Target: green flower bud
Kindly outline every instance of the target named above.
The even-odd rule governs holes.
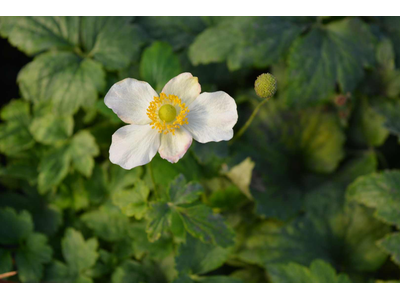
[[[262,98],[271,98],[275,93],[277,89],[277,83],[276,78],[272,75],[268,73],[264,73],[259,76],[258,77],[255,82],[255,90],[258,96]]]

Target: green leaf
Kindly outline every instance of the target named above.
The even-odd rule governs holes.
[[[400,265],[400,233],[394,233],[388,235],[384,238],[378,242],[378,245],[391,255],[392,260],[398,265]]]
[[[185,203],[190,203],[195,201],[199,199],[200,195],[204,192],[202,187],[198,182],[193,182],[187,183],[185,178],[183,174],[179,174],[170,184],[168,190],[168,196],[170,201],[176,204]]]
[[[71,161],[76,170],[87,177],[91,176],[94,165],[94,161],[93,156],[99,155],[99,150],[94,138],[88,131],[82,130],[73,136],[70,142],[61,144],[50,150],[42,157],[39,167],[39,173],[38,182],[39,192],[42,194],[46,192],[53,187],[59,185],[63,179],[67,176]]]
[[[73,164],[76,170],[82,174],[87,177],[91,176],[94,165],[94,161],[93,157],[99,155],[99,149],[93,136],[86,130],[83,130],[74,135],[71,142],[70,149]]]
[[[171,211],[169,206],[167,203],[159,202],[157,203],[152,203],[150,208],[148,211],[147,216],[148,222],[146,231],[148,234],[149,241],[152,242],[158,240],[171,224],[170,217],[171,219]]]
[[[181,174],[171,183],[168,191],[168,195],[170,202],[157,202],[152,204],[147,216],[148,220],[147,230],[150,241],[154,241],[161,237],[161,235],[169,229],[181,243],[186,238],[185,230],[193,236],[201,240],[206,243],[212,243],[224,247],[231,246],[234,242],[234,233],[224,222],[222,216],[213,213],[211,208],[196,200],[202,190],[200,185],[193,183],[186,183],[186,179]]]
[[[145,40],[138,26],[131,25],[132,17],[101,17],[87,16],[81,18],[81,29],[82,47],[86,53],[94,57],[95,60],[100,62],[108,70],[113,71],[127,67],[132,60],[136,60],[139,55],[141,47]]]
[[[134,223],[130,225],[129,231],[129,235],[132,239],[132,246],[134,250],[134,255],[137,260],[141,260],[143,257],[148,256],[156,260],[165,258],[169,256],[174,250],[174,245],[170,237],[162,237],[154,242],[149,242],[146,232],[146,224],[143,222],[139,223]]]
[[[77,282],[77,275],[72,272],[70,268],[62,262],[55,260],[46,268],[46,271],[45,282],[60,283],[70,283]]]
[[[123,239],[127,235],[129,227],[129,218],[124,215],[120,210],[120,209],[111,204],[107,204],[100,207],[99,209],[85,213],[81,217],[85,224],[94,231],[95,235],[107,241],[112,242],[117,241]]]
[[[355,201],[377,210],[374,215],[380,220],[389,224],[393,224],[400,228],[400,171],[396,170],[392,171],[387,171],[380,173],[367,175],[360,177],[356,180],[348,187],[346,195],[349,201]]]
[[[400,99],[387,100],[389,99],[378,98],[373,101],[372,106],[382,117],[384,121],[384,126],[388,129],[390,133],[394,134],[400,137]]]
[[[331,264],[337,269],[342,268],[348,272],[364,272],[377,270],[383,264],[387,257],[376,245],[377,241],[390,231],[389,227],[373,218],[369,210],[359,205],[346,205],[343,200],[344,188],[337,185],[328,183],[307,195],[307,214],[300,216],[283,226],[273,221],[267,221],[260,223],[253,233],[246,233],[247,238],[243,249],[239,251],[239,257],[248,263],[255,263],[268,268],[277,264],[283,264],[294,262],[307,266],[315,259],[322,259]]]
[[[181,244],[178,251],[178,255],[176,258],[176,267],[180,274],[182,273],[197,274],[202,274],[207,273],[218,268],[223,265],[228,258],[231,251],[231,249],[224,248],[208,244],[203,243],[199,240],[189,236],[188,237],[185,244]]]
[[[311,264],[309,268],[296,263],[291,263],[284,265],[276,265],[268,269],[270,276],[273,282],[280,283],[349,283],[351,282],[349,278],[346,274],[336,274],[335,269],[331,265],[327,263],[322,260],[314,260]]]
[[[103,64],[106,69],[112,71],[127,67],[132,60],[136,60],[139,54],[140,49],[145,40],[143,34],[138,26],[131,25],[132,17],[95,17],[91,16],[81,17],[2,17],[1,22],[0,32],[4,37],[8,37],[10,43],[29,55],[33,55],[48,50],[67,50],[76,52],[83,56],[93,57],[97,61]]]
[[[181,160],[180,158],[179,164],[172,164],[158,156],[155,156],[152,161],[155,181],[157,185],[158,191],[161,194],[166,191],[171,181],[175,179],[179,174],[183,174],[187,180],[192,181],[198,181],[201,177],[201,170],[199,165],[193,156],[188,153],[188,155],[185,155]]]
[[[115,283],[135,283],[148,282],[148,275],[146,271],[143,266],[139,263],[135,261],[131,260],[127,260],[120,266],[116,269],[112,275],[112,282]]]
[[[255,163],[250,159],[252,158],[247,158],[239,164],[231,168],[226,174],[226,175],[242,192],[247,198],[252,199],[252,197],[249,188],[251,182],[252,172],[255,165]]]
[[[145,182],[140,179],[136,181],[135,187],[127,190],[123,190],[118,192],[113,195],[112,199],[113,203],[121,209],[122,213],[129,217],[134,216],[138,219],[141,219],[147,211],[147,201],[150,191]]]
[[[151,46],[145,49],[142,55],[140,63],[140,72],[141,78],[147,82],[152,86],[158,91],[161,91],[165,84],[171,79],[181,73],[181,68],[179,60],[177,56],[173,52],[172,48],[169,44],[162,42],[154,42]]]
[[[241,283],[243,282],[239,279],[228,276],[205,276],[189,275],[185,273],[185,274],[180,275],[174,282],[175,283]]]
[[[98,243],[96,239],[92,238],[86,241],[84,239],[81,233],[72,228],[67,228],[65,235],[61,243],[63,256],[68,266],[72,271],[76,273],[80,273],[84,271],[93,267],[98,257],[97,249],[98,247]]]
[[[214,178],[208,182],[208,188],[212,188],[212,192],[207,199],[207,205],[212,206],[210,207],[217,208],[223,210],[234,210],[247,201],[246,197],[244,196],[242,191],[240,191],[238,187],[230,182],[226,179],[220,178]]]
[[[400,52],[399,48],[400,42],[400,32],[399,28],[400,22],[400,18],[398,17],[380,17],[378,20],[380,25],[391,40],[393,44],[396,57],[395,58],[397,67],[399,67],[400,65]]]
[[[199,32],[200,33],[205,27],[205,24],[201,17],[191,16],[148,16],[146,17],[139,17],[137,21],[154,40],[159,40],[170,43],[175,51],[185,47],[189,46]]]
[[[388,136],[389,132],[384,126],[385,121],[385,117],[377,113],[370,105],[366,99],[362,99],[355,108],[355,112],[353,112],[352,121],[349,131],[351,139],[358,145],[365,146],[363,145],[372,146],[379,146],[383,144]]]
[[[38,194],[35,188],[24,188],[23,194],[19,193],[8,192],[0,194],[0,207],[11,207],[20,212],[26,210],[32,215],[35,230],[46,234],[50,235],[54,234],[62,223],[62,215],[59,209],[53,205],[48,203],[45,199]]]
[[[22,211],[21,213],[17,214],[15,210],[11,208],[7,207],[0,210],[0,244],[7,245],[13,245],[18,244],[27,238],[33,231],[33,224],[31,216],[27,211]]]
[[[64,144],[52,149],[45,153],[40,162],[39,168],[38,185],[38,189],[41,194],[45,193],[53,187],[58,185],[65,178],[68,173],[71,159],[71,153],[68,146]]]
[[[117,165],[113,164],[107,164],[109,176],[108,187],[111,195],[119,192],[127,188],[132,187],[141,177],[143,173],[143,167],[137,167],[131,170],[126,170]]]
[[[19,279],[23,282],[39,282],[43,275],[43,265],[51,261],[52,253],[52,248],[47,245],[47,238],[44,234],[34,233],[27,238],[25,246],[24,244],[17,252],[15,257],[18,269],[18,273]]]
[[[1,152],[7,155],[15,155],[25,150],[29,149],[34,145],[34,141],[28,129],[29,124],[31,117],[29,103],[19,100],[13,100],[3,108],[0,113],[1,119],[7,122],[0,124],[0,152]]]
[[[61,184],[57,187],[57,193],[53,200],[54,203],[58,208],[63,209],[70,208],[76,211],[78,211],[88,207],[90,204],[90,198],[92,195],[92,191],[88,190],[87,185],[88,181],[77,173],[75,173],[66,177]]]
[[[69,115],[64,116],[56,116],[52,111],[50,106],[41,107],[36,110],[35,115],[29,127],[30,132],[36,141],[47,145],[51,145],[61,141],[65,140],[72,135],[74,123],[73,117]]]
[[[240,155],[237,159],[243,159],[250,156],[256,162],[253,174],[254,179],[251,185],[251,193],[256,203],[256,213],[266,217],[274,217],[285,220],[293,216],[302,209],[304,194],[321,180],[315,174],[328,174],[333,172],[337,167],[344,154],[343,146],[345,141],[345,136],[336,115],[319,109],[297,110],[282,109],[275,102],[270,104],[264,111],[260,112],[260,117],[262,121],[254,122],[250,128],[246,143],[236,146]]]
[[[311,105],[327,101],[325,100],[334,93],[336,83],[338,83],[343,93],[352,92],[356,87],[364,75],[364,67],[372,64],[375,58],[374,45],[375,40],[367,25],[357,18],[346,18],[339,21],[330,23],[322,28],[319,27],[311,30],[307,35],[298,39],[291,48],[290,55],[288,61],[288,72],[286,96],[290,104],[294,104],[302,106]]]
[[[309,24],[312,19],[305,18],[269,17],[234,17],[232,18],[226,18],[215,26],[207,29],[199,35],[189,49],[189,57],[194,65],[227,61],[229,69],[233,71],[250,65],[259,68],[265,67],[278,60],[286,53],[292,43]]]
[[[8,37],[10,43],[29,55],[33,55],[46,50],[55,49],[71,49],[78,43],[79,37],[79,17],[44,17],[35,16],[31,17],[1,17],[1,23],[0,32],[3,37]]]
[[[0,249],[0,274],[6,273],[12,271],[13,266],[12,257],[10,251],[8,251],[4,249]]]
[[[17,80],[24,98],[35,103],[42,102],[51,102],[55,113],[62,115],[73,114],[82,106],[90,106],[94,104],[98,97],[98,93],[104,90],[105,84],[105,73],[100,63],[94,61],[88,58],[82,58],[73,53],[67,52],[48,52],[38,56],[30,63],[25,66],[19,74]]]
[[[380,41],[377,47],[377,51],[376,58],[377,56],[377,61],[381,68],[385,70],[394,70],[395,68],[395,57],[394,48],[392,43],[389,38],[385,38],[381,41]]]
[[[209,242],[222,247],[228,247],[233,245],[234,241],[234,233],[224,222],[223,218],[219,215],[212,212],[212,209],[202,204],[193,203],[189,204],[178,205],[173,207],[180,216],[186,229],[190,234],[204,242],[209,243]]]

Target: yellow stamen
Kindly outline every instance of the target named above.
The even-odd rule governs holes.
[[[188,120],[187,115],[189,111],[185,104],[181,102],[181,99],[174,95],[167,95],[161,92],[160,97],[154,97],[154,100],[150,104],[147,110],[147,116],[153,121],[149,124],[153,127],[152,128],[157,130],[161,133],[167,134],[171,132],[174,136],[176,129],[180,128],[180,126],[184,124],[188,124]],[[173,118],[165,117],[163,111],[166,110],[171,110],[172,107],[175,108],[177,116]],[[166,106],[160,114],[159,111],[164,105]]]

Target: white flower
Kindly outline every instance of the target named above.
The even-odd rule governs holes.
[[[159,96],[148,83],[134,79],[128,78],[113,85],[105,97],[105,104],[116,113],[121,120],[129,124],[117,130],[112,137],[112,142],[109,153],[111,162],[119,165],[125,169],[129,169],[149,163],[158,151],[161,157],[172,163],[178,162],[190,147],[193,138],[201,143],[224,141],[230,140],[233,136],[233,127],[238,120],[237,107],[234,99],[224,92],[202,93],[198,78],[189,73],[182,73],[169,81],[164,87]]]

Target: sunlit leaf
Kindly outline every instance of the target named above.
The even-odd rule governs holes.
[[[18,81],[22,94],[24,98],[33,102],[52,102],[54,112],[58,114],[73,114],[82,106],[92,106],[97,99],[99,92],[103,91],[105,84],[105,73],[101,64],[88,58],[83,58],[71,52],[49,52],[40,55],[22,69],[18,76]]]

